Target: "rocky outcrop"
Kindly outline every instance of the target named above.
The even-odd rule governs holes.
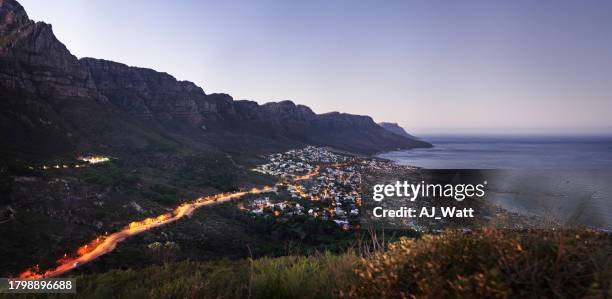
[[[421,147],[431,147],[431,144],[412,138],[408,138],[391,133],[375,123],[371,117],[367,116],[354,115],[343,113],[333,112],[320,115],[315,122],[312,142],[319,144],[328,144],[334,147],[346,150],[351,150],[357,152],[371,154],[378,152],[401,149],[407,149]]]
[[[3,36],[7,34],[7,32],[11,32],[20,27],[30,22],[25,10],[18,2],[14,1],[10,1],[0,0],[0,32]]]
[[[202,89],[190,82],[178,81],[168,74],[99,59],[85,58],[80,62],[89,68],[99,91],[118,107],[139,118],[152,119],[163,124],[181,122],[185,125],[202,128],[209,132],[226,131],[244,135],[252,135],[336,147],[343,150],[369,153],[400,148],[422,147],[430,145],[411,137],[405,138],[384,130],[369,117],[335,112],[318,115],[307,106],[297,105],[291,101],[270,102],[261,105],[256,102],[246,100],[234,101],[232,97],[226,94],[214,94],[206,95]]]
[[[85,58],[80,60],[81,64],[89,69],[99,91],[108,97],[111,102],[132,115],[145,119],[153,118],[163,122],[170,121],[184,121],[196,126],[202,124],[202,113],[216,110],[217,109],[206,100],[206,95],[202,89],[191,82],[185,81],[178,81],[171,75],[149,69],[132,67],[123,64],[99,59]]]
[[[30,21],[25,11],[21,5],[15,1],[9,0],[2,0],[0,4],[0,62],[2,66],[0,73],[1,78],[0,83],[3,87],[31,92],[41,96],[56,100],[81,98],[91,100],[104,100],[96,90],[95,85],[86,68],[80,65],[78,61],[54,35],[52,31],[51,25],[40,22]]]
[[[98,90],[88,68],[80,63],[54,35],[51,25],[30,20],[22,6],[14,0],[0,0],[0,108],[0,135],[3,145],[1,151],[9,154],[38,156],[48,154],[62,154],[93,146],[116,147],[132,146],[146,139],[139,133],[140,137],[129,134],[134,131],[141,131],[141,128],[135,128]]]
[[[388,131],[398,135],[401,136],[412,139],[419,139],[409,134],[398,124],[396,123],[385,122],[378,123],[378,125],[379,125]]]
[[[11,0],[1,0],[0,5],[0,91],[2,95],[0,116],[2,120],[0,134],[9,151],[36,151],[35,147],[43,147],[47,151],[64,151],[73,148],[68,134],[72,132],[70,126],[64,119],[70,111],[67,101],[88,101],[103,100],[95,90],[95,86],[88,73],[87,69],[80,66],[76,58],[54,37],[50,25],[31,21],[20,4]],[[51,144],[53,139],[57,144]]]

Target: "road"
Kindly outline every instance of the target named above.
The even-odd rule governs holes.
[[[71,257],[65,256],[58,261],[58,266],[43,272],[36,266],[23,271],[19,276],[20,279],[35,279],[53,277],[61,275],[77,267],[90,262],[101,256],[110,252],[116,248],[117,244],[128,238],[154,228],[173,222],[186,216],[191,215],[193,211],[203,206],[222,202],[241,197],[248,194],[255,194],[269,192],[273,191],[273,187],[267,186],[261,188],[254,188],[250,190],[231,193],[223,193],[199,198],[191,202],[185,203],[179,206],[169,213],[163,214],[153,218],[148,218],[141,221],[133,222],[128,225],[121,230],[111,234],[100,236],[85,245],[78,248],[75,255]]]
[[[19,279],[35,279],[53,277],[63,274],[77,267],[90,262],[105,254],[109,253],[115,249],[117,244],[128,238],[154,228],[173,222],[186,216],[191,215],[193,211],[203,206],[222,202],[241,197],[248,194],[256,194],[274,191],[274,187],[268,186],[260,188],[254,188],[250,190],[230,193],[223,193],[199,198],[193,201],[181,204],[171,212],[154,217],[130,223],[121,230],[114,233],[101,236],[78,248],[73,256],[66,255],[57,261],[57,267],[42,272],[37,266],[31,267],[19,274]],[[295,181],[307,180],[320,174],[320,167],[318,166],[310,172],[302,176],[296,176],[291,180]],[[306,196],[300,186],[287,183],[284,184],[280,183],[276,186],[284,185],[293,187],[300,192],[300,196]]]

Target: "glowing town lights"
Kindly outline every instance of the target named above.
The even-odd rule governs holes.
[[[78,160],[86,162],[87,162],[90,164],[94,164],[106,162],[110,161],[110,158],[105,156],[97,155],[93,155],[91,156],[81,156],[76,159]]]
[[[287,183],[286,185],[288,188],[288,190],[293,190],[302,198],[307,198],[310,196],[303,190],[302,186],[298,185],[292,184]],[[311,197],[312,198],[310,199],[315,201],[318,200]]]
[[[314,170],[302,176],[298,176],[294,178],[294,181],[307,180],[315,176],[319,175],[320,170],[320,166],[317,165]]]

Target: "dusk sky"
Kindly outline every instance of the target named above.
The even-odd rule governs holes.
[[[208,93],[219,92],[229,93],[236,99],[249,99],[262,103],[289,99],[309,106],[317,113],[336,111],[370,115],[377,121],[397,122],[413,134],[501,133],[514,134],[591,134],[612,133],[612,1],[254,1],[190,1],[132,0],[128,1],[60,0],[20,0],[32,19],[51,23],[58,38],[78,57],[96,57],[167,72],[179,79],[193,81]]]

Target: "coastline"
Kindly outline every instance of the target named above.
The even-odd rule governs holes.
[[[571,216],[560,214],[555,214],[553,210],[554,204],[557,203],[553,197],[549,200],[549,208],[536,208],[523,206],[527,199],[520,199],[527,196],[529,200],[536,201],[541,195],[535,193],[531,196],[526,195],[516,191],[498,189],[494,185],[486,199],[487,203],[495,207],[495,214],[497,218],[514,219],[511,221],[505,221],[507,227],[516,228],[561,229],[562,228],[585,228],[608,232],[612,231],[612,227],[605,222],[606,215],[598,217],[603,220],[599,225],[593,224],[595,222],[591,218],[582,215],[578,212],[584,213],[583,207],[577,204],[576,212]],[[396,160],[388,158],[384,158],[377,155],[371,158],[392,162],[397,165],[419,170],[433,170],[428,168],[402,163]],[[577,171],[569,171],[570,175],[563,175],[567,180],[575,183],[585,176]],[[514,170],[517,172],[537,177],[543,171],[521,170]],[[499,182],[510,181],[510,179],[502,176],[495,179]],[[490,170],[488,169],[483,171],[493,173],[498,172],[507,172],[510,170]],[[574,202],[579,202],[580,198],[576,195]],[[571,206],[571,202],[565,201],[565,205]],[[554,173],[549,176],[558,176]],[[515,198],[513,201],[507,198]],[[568,170],[563,173],[567,174]]]

